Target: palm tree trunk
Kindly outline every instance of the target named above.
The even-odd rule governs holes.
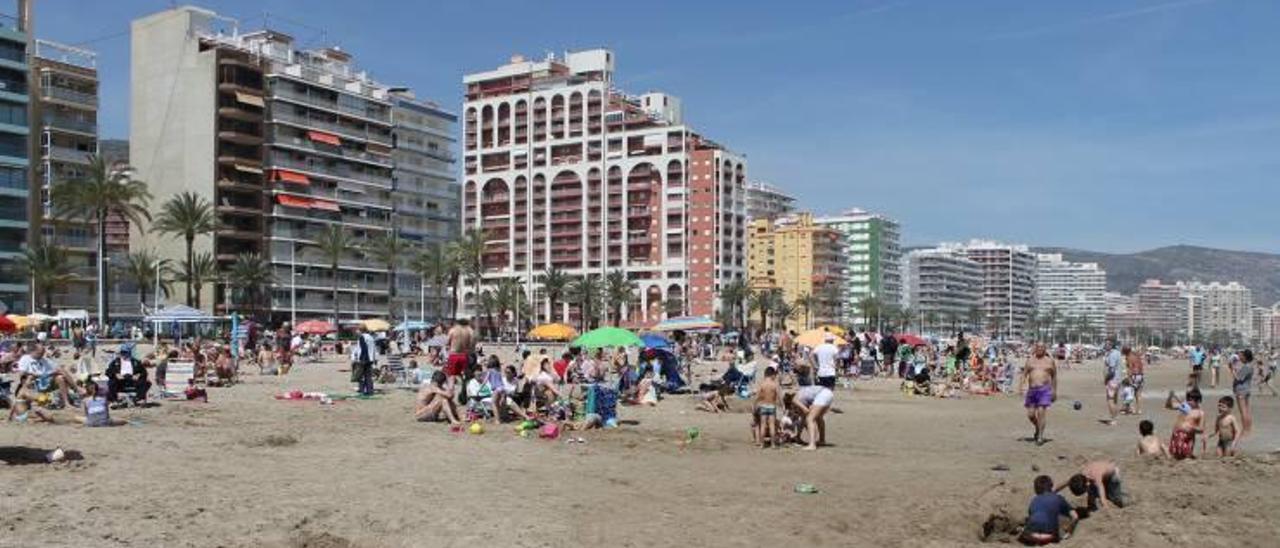
[[[106,330],[109,319],[109,300],[107,292],[107,265],[105,253],[106,249],[105,223],[105,214],[100,211],[97,216],[96,222],[97,226],[97,265],[98,284],[97,293],[99,330]]]
[[[186,302],[187,306],[194,306],[192,282],[194,267],[194,253],[193,249],[194,241],[194,235],[186,237],[186,263],[187,267],[186,291]]]
[[[458,276],[453,276],[451,286],[452,298],[450,306],[452,320],[455,324],[458,319],[459,284],[460,280]]]
[[[337,328],[339,324],[339,311],[338,278],[338,266],[336,262],[331,264],[332,280],[333,308],[334,327]]]
[[[397,274],[395,268],[394,263],[390,263],[388,267],[390,279],[389,284],[388,316],[394,319],[394,310],[397,284]]]

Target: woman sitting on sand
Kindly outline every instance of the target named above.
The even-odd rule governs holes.
[[[449,392],[444,385],[446,377],[443,371],[437,370],[432,375],[430,382],[424,383],[418,392],[415,402],[415,408],[414,412],[415,420],[422,422],[433,422],[440,421],[442,415],[451,425],[460,423],[457,410]]]

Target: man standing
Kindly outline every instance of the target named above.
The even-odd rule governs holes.
[[[470,329],[468,319],[460,319],[448,332],[446,345],[449,351],[445,371],[447,378],[447,388],[453,392],[457,380],[469,365],[470,357],[475,351],[474,332]]]
[[[1104,359],[1104,383],[1109,416],[1108,424],[1115,424],[1118,413],[1118,399],[1120,384],[1122,378],[1121,369],[1124,359],[1117,343],[1113,341],[1108,344],[1109,350]]]
[[[357,328],[357,339],[353,345],[352,358],[352,375],[359,384],[358,393],[368,396],[374,394],[373,383],[373,368],[378,358],[378,351],[376,341],[366,330],[364,326],[360,324]]]
[[[1134,414],[1141,415],[1142,390],[1145,382],[1145,364],[1141,352],[1133,351],[1129,347],[1124,347],[1121,352],[1125,357],[1125,362],[1131,387],[1133,388],[1134,406]]]
[[[1191,372],[1188,378],[1187,388],[1190,389],[1194,388],[1199,389],[1202,374],[1206,355],[1201,346],[1197,345],[1189,352],[1188,356],[1191,367]]]
[[[812,354],[816,368],[818,385],[831,389],[835,389],[836,377],[836,360],[840,349],[834,344],[835,336],[828,332],[824,337],[824,342],[816,347]]]
[[[1033,355],[1027,361],[1024,367],[1022,375],[1025,395],[1024,404],[1028,418],[1035,427],[1033,441],[1038,445],[1043,445],[1047,410],[1057,398],[1057,369],[1055,361],[1047,355],[1046,349],[1043,343],[1037,343],[1034,348]]]

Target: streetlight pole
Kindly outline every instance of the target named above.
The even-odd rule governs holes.
[[[354,315],[356,320],[358,321],[360,317],[359,308],[359,302],[358,285],[354,283],[352,285],[354,301]]]
[[[420,322],[425,323],[425,276],[420,279]]]
[[[297,324],[296,315],[296,242],[291,240],[290,243],[291,248],[290,265],[290,299],[291,303],[290,312],[290,324],[291,328],[296,327]]]

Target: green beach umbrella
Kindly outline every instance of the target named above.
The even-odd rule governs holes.
[[[571,346],[589,349],[624,346],[643,346],[642,341],[637,335],[629,330],[615,327],[602,327],[583,334],[572,342]]]

